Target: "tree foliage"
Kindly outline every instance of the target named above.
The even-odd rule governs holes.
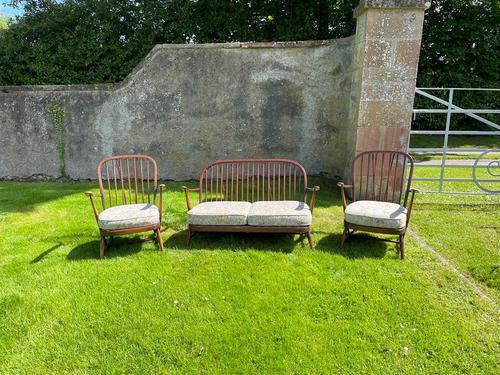
[[[433,0],[431,7],[426,13],[419,70],[421,74],[419,81],[420,86],[451,87],[458,87],[462,85],[470,87],[491,87],[498,83],[499,65],[499,32],[500,18],[498,0]]]
[[[124,78],[156,43],[196,43],[248,41],[299,40],[333,38],[353,34],[355,25],[351,13],[358,0],[341,0],[337,1],[319,0],[292,1],[288,0],[223,0],[219,1],[205,0],[67,0],[60,2],[53,0],[24,0],[25,14],[0,35],[0,84],[46,84],[115,82]]]
[[[5,29],[6,29],[8,25],[7,26],[7,21],[3,18],[1,14],[0,15],[0,30]]]
[[[500,17],[498,0],[433,0],[430,9],[426,10],[417,84],[421,87],[457,87],[468,88],[472,87],[493,88],[499,88],[499,47],[500,37],[499,33]],[[493,109],[500,107],[500,95],[496,92],[471,92],[455,91],[453,103],[466,108],[486,108]],[[432,114],[418,116],[414,128],[427,128],[444,129],[445,116]],[[452,129],[469,128],[476,130],[479,123],[474,120],[471,125],[470,119],[464,115],[453,114],[452,119]],[[417,95],[416,100],[416,106],[423,108],[445,108]],[[435,91],[434,93],[448,101],[447,91]],[[499,120],[493,116],[484,115],[494,121]]]
[[[344,37],[355,33],[355,21],[351,13],[360,0],[217,0],[13,0],[14,4],[24,3],[25,14],[0,33],[0,84],[53,84],[115,82],[124,78],[156,43],[193,43],[323,39]],[[498,0],[434,0],[426,15],[419,71],[418,84],[422,86],[465,87],[469,86],[498,87],[499,17]]]

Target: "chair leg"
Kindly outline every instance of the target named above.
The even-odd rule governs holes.
[[[313,240],[310,232],[306,232],[306,237],[307,237],[310,248],[313,249]]]
[[[404,234],[400,234],[399,237],[399,245],[400,259],[404,259]]]
[[[345,242],[349,236],[349,229],[346,227],[344,227],[344,230],[341,239],[340,248],[343,249],[344,247]]]
[[[106,247],[106,241],[104,236],[101,236],[100,247],[100,258],[103,259],[105,255]]]
[[[161,235],[161,228],[159,228],[155,230],[156,236],[156,238],[158,242],[160,249],[160,251],[163,251],[164,249],[163,241]]]
[[[187,232],[186,242],[186,246],[189,247],[191,243],[192,233],[189,228]]]

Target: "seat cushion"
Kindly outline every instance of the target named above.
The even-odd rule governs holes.
[[[188,219],[187,217],[188,224],[195,225],[247,225],[247,215],[252,203],[246,202],[220,201],[216,201],[214,202],[207,202],[201,203],[188,211]]]
[[[149,225],[155,225],[159,223],[159,210],[155,205],[147,204],[131,204],[129,205],[121,205],[109,208],[100,213],[98,218],[99,228],[106,230],[112,230],[139,227]]]
[[[352,224],[381,228],[394,229],[400,229],[405,227],[407,211],[403,206],[394,203],[373,201],[362,201],[356,201],[348,205],[345,210],[345,221]]]
[[[298,201],[257,201],[252,204],[248,216],[248,224],[252,226],[306,226],[311,224],[312,220],[312,216],[309,207],[306,203]]]

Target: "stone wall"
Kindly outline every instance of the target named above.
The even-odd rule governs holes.
[[[195,178],[204,164],[217,159],[247,157],[282,157],[300,160],[312,174],[327,172],[331,176],[341,173],[345,160],[344,139],[347,126],[347,111],[351,86],[352,38],[342,40],[270,44],[250,43],[191,45],[158,45],[123,83],[113,85],[13,87],[0,87],[0,176],[27,177],[38,173],[57,178],[63,174],[72,179],[94,178],[97,161],[110,154],[143,153],[153,156],[158,162],[161,178],[180,180]],[[53,116],[48,111],[55,106],[63,110],[62,139],[58,140]],[[61,170],[62,162],[58,147],[64,147],[65,170]]]
[[[349,162],[357,152],[369,149],[406,149],[409,131],[424,10],[423,0],[363,0],[356,11],[357,29],[355,36],[338,40],[307,42],[210,44],[202,45],[158,45],[123,82],[111,85],[0,87],[0,178],[25,178],[36,175],[77,179],[95,178],[95,167],[101,158],[115,154],[145,153],[157,159],[160,178],[179,180],[196,178],[203,165],[218,158],[277,157],[297,160],[304,164],[310,174],[326,173],[328,177],[347,176]]]

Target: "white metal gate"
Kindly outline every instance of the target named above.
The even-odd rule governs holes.
[[[423,190],[427,192],[459,194],[500,194],[500,160],[496,159],[482,160],[486,155],[500,153],[500,149],[470,148],[449,148],[449,136],[464,135],[500,136],[500,125],[481,116],[485,114],[500,115],[500,109],[463,109],[453,103],[454,93],[458,91],[480,91],[500,92],[500,89],[468,88],[416,88],[416,95],[420,95],[440,104],[446,107],[441,109],[413,109],[414,119],[419,113],[439,114],[446,114],[446,120],[443,130],[411,130],[410,135],[425,135],[444,135],[443,146],[438,148],[408,148],[411,155],[441,155],[440,160],[436,163],[415,163],[416,168],[439,168],[439,177],[419,177],[417,169],[413,181],[433,181],[438,182],[438,190]],[[487,126],[491,130],[483,131],[462,131],[450,130],[451,118],[452,114],[464,114]],[[480,190],[479,192],[461,191],[445,191],[443,182],[453,182],[474,183]],[[471,169],[470,178],[445,177],[446,168],[462,168]],[[446,157],[451,153],[474,155],[472,159],[452,162]],[[448,100],[444,100],[430,93],[437,90],[448,92]],[[488,178],[478,176],[477,169],[485,169],[489,174]],[[482,186],[485,183],[493,183],[495,188]]]

